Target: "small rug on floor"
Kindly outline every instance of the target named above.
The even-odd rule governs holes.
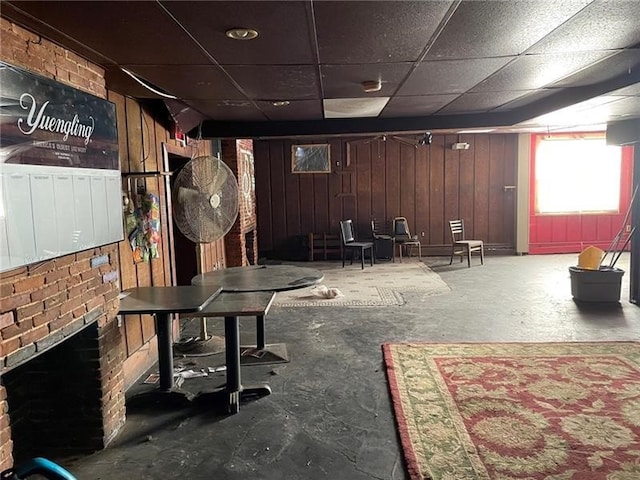
[[[398,427],[410,479],[459,479],[584,480],[588,479],[625,480],[640,479],[640,342],[599,342],[594,343],[428,344],[383,344],[383,352]]]
[[[325,276],[320,284],[330,288],[337,288],[342,295],[335,298],[322,298],[314,294],[314,287],[277,293],[273,305],[284,307],[333,306],[372,306],[405,305],[404,292],[414,292],[427,296],[451,292],[449,286],[424,263],[411,259],[402,262],[391,262],[377,263],[372,267],[368,265],[362,270],[359,263],[347,264],[343,269],[341,262],[316,262],[304,264],[305,266],[320,269]]]

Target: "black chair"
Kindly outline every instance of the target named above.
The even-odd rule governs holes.
[[[353,224],[352,220],[340,221],[341,238],[343,247],[342,252],[342,266],[345,267],[345,259],[347,251],[350,251],[351,263],[352,265],[353,261],[354,252],[359,252],[360,256],[362,269],[364,269],[364,259],[366,250],[370,250],[370,260],[371,266],[373,266],[374,260],[374,242],[356,242]]]
[[[371,222],[372,235],[373,239],[375,256],[376,260],[382,259],[391,260],[394,256],[394,252],[395,244],[394,237],[387,233],[388,229],[384,228],[381,223],[374,219]]]

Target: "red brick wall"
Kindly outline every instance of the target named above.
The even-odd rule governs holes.
[[[239,210],[238,217],[234,225],[225,238],[226,258],[227,266],[244,266],[250,264],[256,264],[258,259],[257,234],[249,235],[248,241],[253,242],[253,246],[248,249],[252,252],[252,258],[248,258],[247,249],[247,234],[255,232],[257,223],[255,189],[255,174],[253,154],[253,141],[248,139],[241,139],[237,140],[222,140],[222,159],[229,166],[236,176],[239,188]]]
[[[105,446],[125,423],[123,365],[124,356],[122,337],[115,318],[119,305],[119,271],[117,245],[113,244],[42,262],[0,274],[0,371],[3,373],[61,342],[90,323],[97,322],[100,359],[100,397],[102,401],[102,439]],[[56,80],[106,99],[104,72],[101,68],[29,31],[0,18],[0,60]],[[0,385],[0,472],[13,464],[9,413],[5,387]],[[90,260],[97,256],[108,256],[108,263],[93,268]]]

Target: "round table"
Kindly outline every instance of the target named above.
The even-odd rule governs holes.
[[[324,275],[320,270],[292,265],[253,265],[249,266],[232,267],[200,274],[192,278],[192,285],[200,286],[219,285],[223,292],[236,293],[239,298],[239,304],[234,307],[237,311],[224,313],[225,325],[225,360],[227,368],[227,382],[224,390],[228,396],[228,408],[230,413],[237,413],[241,397],[257,394],[268,394],[272,391],[265,385],[250,387],[241,385],[241,373],[240,364],[241,360],[238,310],[242,312],[251,311],[250,307],[255,302],[250,299],[246,308],[241,305],[243,297],[249,292],[273,292],[304,288],[314,285],[323,280]],[[257,346],[255,350],[264,353],[269,353],[265,340],[265,310],[262,314],[258,313],[256,318]],[[288,361],[285,348],[284,361]],[[271,297],[266,308],[271,304]]]
[[[319,283],[325,277],[320,270],[292,265],[253,265],[251,266],[232,267],[200,274],[192,278],[191,285],[220,285],[224,292],[283,291],[308,287]]]

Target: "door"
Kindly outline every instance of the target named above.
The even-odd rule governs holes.
[[[172,275],[172,285],[190,285],[193,277],[199,273],[198,266],[198,245],[190,240],[180,232],[173,220],[172,209],[172,188],[176,177],[180,170],[186,165],[191,158],[180,154],[173,150],[171,146],[163,143],[163,153],[164,169],[173,173],[169,177],[165,177],[166,187],[166,199],[168,224],[169,244],[169,255]]]

